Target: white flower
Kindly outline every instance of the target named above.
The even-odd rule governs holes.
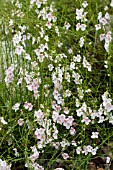
[[[110,6],[113,7],[113,0],[111,0]]]
[[[18,121],[18,123],[21,127],[24,123],[24,119],[20,118]]]
[[[79,41],[80,47],[83,47],[84,43],[84,38],[82,36]]]
[[[96,155],[96,154],[98,147],[94,148],[93,148],[91,152],[93,154],[91,155]]]
[[[108,12],[106,12],[105,17],[105,19],[110,20],[110,16]]]
[[[110,162],[110,157],[106,157],[106,164],[109,164]]]
[[[15,113],[18,109],[19,111],[20,104],[21,103],[16,103],[12,108],[14,111],[15,109]]]
[[[84,1],[82,4],[82,5],[85,9],[88,5],[87,1]]]
[[[18,154],[17,148],[12,149],[16,152],[15,153],[14,155],[17,157],[19,157],[19,152]]]
[[[11,170],[11,165],[7,165],[7,164],[4,160],[3,162],[1,158],[0,161],[0,170]]]
[[[31,58],[29,54],[26,54],[25,57],[25,59],[30,60],[31,60]]]
[[[19,45],[18,45],[15,50],[15,54],[20,55],[25,51],[23,48],[23,46]]]
[[[85,31],[86,27],[86,24],[81,24],[81,30],[84,31]]]
[[[76,9],[76,18],[77,20],[82,19],[83,15],[83,13],[84,9],[82,8],[80,9]]]
[[[0,116],[0,121],[3,125],[7,124],[7,123],[2,116],[1,118]]]
[[[98,134],[100,133],[97,132],[92,132],[91,138],[94,138],[92,139],[97,138],[98,138]]]

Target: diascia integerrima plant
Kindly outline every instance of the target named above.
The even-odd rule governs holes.
[[[52,169],[58,170],[69,169],[87,169],[91,161],[98,157],[102,158],[105,163],[110,165],[112,161],[113,119],[113,99],[112,87],[113,83],[112,68],[112,54],[113,56],[112,44],[113,40],[112,35],[113,1],[106,1],[101,5],[101,1],[91,2],[90,0],[84,1],[66,1],[36,0],[6,0],[1,3],[4,9],[0,11],[1,17],[1,30],[0,49],[1,55],[0,64],[0,82],[1,90],[0,94],[1,98],[0,104],[1,114],[0,120],[1,144],[1,169],[14,169],[18,166],[25,169],[43,170]],[[111,152],[104,152],[104,147],[110,147]],[[9,13],[5,12],[9,9]]]

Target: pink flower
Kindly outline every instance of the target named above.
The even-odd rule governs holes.
[[[105,34],[101,34],[100,37],[100,41],[103,41],[105,38]]]
[[[20,118],[18,121],[19,126],[22,126],[24,123],[24,119]]]
[[[45,129],[43,128],[37,129],[39,128],[37,128],[34,134],[36,138],[43,141],[44,139],[45,141]]]
[[[30,156],[30,159],[33,163],[39,156],[39,152],[37,151],[35,152],[34,153],[34,154]]]
[[[36,67],[38,63],[35,61],[34,61],[30,63],[33,65],[31,66]]]
[[[87,125],[92,121],[86,116],[83,116],[83,120],[80,122],[85,122],[86,126]]]
[[[47,28],[50,29],[51,29],[52,25],[52,23],[48,21],[46,24]]]
[[[68,107],[64,107],[64,112],[65,114],[69,114],[69,110]]]
[[[76,132],[76,130],[72,127],[71,126],[70,133],[70,134],[74,136]]]
[[[65,115],[63,114],[62,114],[58,116],[57,119],[57,123],[62,124],[63,123],[65,119]]]
[[[76,31],[77,31],[81,28],[81,24],[79,23],[77,23],[76,26]]]
[[[98,25],[95,25],[96,30],[97,30],[101,29],[101,25],[100,24],[96,24]]]
[[[81,24],[81,30],[84,31],[85,31],[86,27],[86,24]]]
[[[31,103],[25,102],[24,105],[25,109],[28,109],[30,112],[32,110],[33,106]]]

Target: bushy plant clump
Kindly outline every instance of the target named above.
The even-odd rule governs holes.
[[[113,34],[113,0],[102,1],[98,0],[93,1],[89,0],[86,1],[82,0],[53,0],[6,0],[1,1],[0,16],[0,74],[0,109],[1,113],[0,118],[0,131],[1,137],[0,141],[1,151],[0,161],[1,163],[0,168],[4,170],[8,169],[17,170],[15,169],[44,170],[52,169],[57,170],[87,170],[90,163],[95,161],[96,158],[101,158],[106,165],[110,167],[113,159],[113,89]]]

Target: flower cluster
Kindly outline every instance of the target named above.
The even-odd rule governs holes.
[[[13,146],[14,157],[22,158],[25,154],[25,167],[37,170],[51,169],[58,170],[65,170],[60,165],[62,158],[66,163],[71,162],[69,166],[73,166],[73,157],[76,163],[82,160],[79,156],[94,159],[101,151],[101,146],[112,139],[111,134],[113,130],[109,128],[113,125],[113,116],[112,85],[112,72],[111,67],[112,53],[110,49],[110,44],[113,40],[112,35],[110,10],[113,6],[113,1],[101,11],[103,5],[99,6],[100,2],[96,3],[89,1],[74,2],[71,14],[71,9],[64,14],[65,9],[61,10],[60,2],[57,4],[53,2],[51,3],[47,0],[26,0],[25,2],[21,0],[13,0],[10,2],[12,7],[10,17],[7,18],[8,31],[5,29],[5,35],[11,35],[5,37],[11,45],[5,48],[10,51],[9,56],[2,60],[6,62],[4,68],[0,67],[5,76],[2,81],[4,89],[2,91],[1,108],[3,116],[0,117],[0,124],[4,125],[0,130],[7,131],[6,135],[3,135],[2,144],[7,143],[11,145],[11,149],[6,147],[6,151],[4,151],[3,156],[7,153],[8,155]],[[12,168],[0,159],[0,168],[4,170]],[[104,75],[100,73],[104,67],[107,73],[104,80]],[[106,163],[110,162],[109,155],[105,155]],[[80,162],[81,170],[85,167],[85,162],[83,166]],[[97,7],[95,12],[90,7]],[[4,140],[8,134],[9,139]],[[104,127],[106,130],[103,136]],[[72,15],[72,20],[68,17]],[[109,82],[106,81],[108,77]]]

